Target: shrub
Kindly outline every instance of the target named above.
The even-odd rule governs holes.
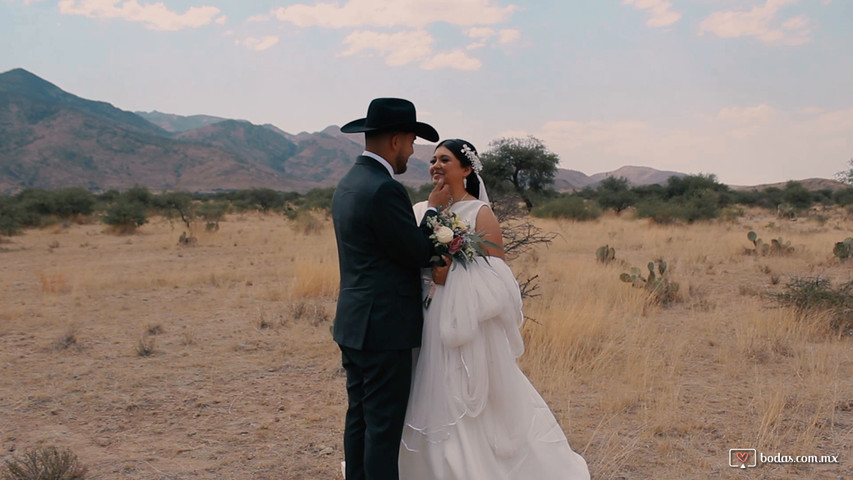
[[[54,213],[60,217],[66,218],[79,215],[92,215],[96,202],[96,198],[92,193],[85,189],[80,187],[71,187],[54,192]]]
[[[636,218],[651,218],[655,223],[662,224],[670,224],[681,218],[680,207],[674,204],[657,199],[651,199],[638,203],[635,213]]]
[[[331,211],[332,198],[334,193],[335,187],[329,187],[327,188],[315,188],[306,193],[300,202],[302,208],[311,210],[316,209]]]
[[[844,240],[835,244],[833,251],[834,256],[838,257],[843,264],[849,258],[853,255],[853,237],[849,237]]]
[[[122,197],[107,209],[107,213],[103,218],[103,222],[116,228],[119,233],[132,233],[139,227],[148,222],[147,217],[146,206],[139,202]]]
[[[206,222],[206,229],[209,231],[214,231],[219,229],[219,223],[228,211],[229,206],[226,202],[210,201],[201,204],[197,210],[198,215]]]
[[[0,235],[6,236],[10,236],[18,234],[23,226],[22,213],[19,205],[11,198],[3,196],[0,199]]]
[[[808,278],[795,278],[787,284],[783,292],[772,295],[780,304],[794,308],[800,314],[804,316],[817,311],[824,311],[830,314],[830,327],[839,334],[850,333],[853,328],[853,282],[847,282],[834,288],[828,279],[820,277],[810,277]]]
[[[839,190],[835,191],[832,195],[833,200],[836,204],[840,206],[844,206],[853,205],[853,188],[846,188],[848,189]]]
[[[69,450],[61,450],[51,446],[28,450],[22,458],[15,458],[6,461],[5,468],[0,477],[3,480],[84,480],[87,469],[79,463],[77,456]]]
[[[154,197],[146,187],[136,185],[124,192],[121,196],[129,201],[135,202],[140,204],[147,208],[151,208],[156,206],[154,202]]]
[[[544,218],[563,218],[577,220],[581,221],[597,219],[601,214],[601,209],[595,204],[575,195],[569,195],[556,198],[545,203],[533,209],[532,214],[537,217]]]

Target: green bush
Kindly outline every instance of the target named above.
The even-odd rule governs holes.
[[[853,205],[853,188],[846,188],[848,189],[839,190],[835,191],[832,195],[833,200],[837,205],[844,206]]]
[[[315,188],[306,193],[298,202],[301,207],[309,210],[314,209],[318,209],[330,211],[331,207],[332,199],[335,189],[333,186],[328,188]]]
[[[804,316],[817,311],[822,311],[830,314],[830,328],[840,334],[850,333],[853,328],[853,282],[848,282],[834,287],[828,279],[820,277],[812,277],[808,278],[796,278],[787,284],[783,292],[773,295],[777,301],[783,305],[792,307],[800,314]]]
[[[833,249],[833,254],[843,263],[847,261],[853,254],[853,237],[849,237],[844,240],[836,243]]]
[[[680,206],[658,199],[651,199],[640,202],[636,205],[635,216],[639,218],[649,218],[660,224],[670,224],[681,218]]]
[[[93,213],[96,202],[95,196],[87,190],[81,187],[72,187],[59,190],[53,193],[54,201],[54,212],[58,217],[67,218],[80,215],[87,216]]]
[[[135,186],[122,193],[120,197],[132,202],[138,203],[147,208],[156,208],[154,200],[154,195],[144,186],[135,185]]]
[[[208,201],[201,204],[197,209],[197,213],[206,223],[206,229],[210,231],[219,230],[219,223],[230,208],[228,203],[220,201]]]
[[[4,196],[0,196],[0,235],[7,236],[19,234],[23,226],[23,215],[20,207],[16,201],[12,198]]]
[[[568,195],[553,199],[533,209],[531,214],[540,218],[562,218],[583,221],[597,219],[601,214],[601,208],[596,204],[574,195]]]
[[[630,187],[626,178],[620,178],[608,177],[600,183],[595,193],[599,205],[605,209],[613,209],[617,214],[629,207],[635,205],[637,201],[637,195]]]
[[[122,197],[107,209],[106,215],[103,218],[103,222],[116,228],[119,233],[132,233],[139,227],[147,222],[147,210],[146,206],[137,201]]]

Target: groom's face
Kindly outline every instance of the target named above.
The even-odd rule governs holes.
[[[396,174],[403,174],[407,169],[408,158],[414,153],[413,144],[416,136],[415,133],[399,133],[395,135],[394,143],[397,153],[393,167]]]

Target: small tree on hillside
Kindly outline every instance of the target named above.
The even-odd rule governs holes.
[[[502,138],[491,143],[489,151],[481,155],[483,170],[481,174],[490,191],[495,190],[495,194],[499,194],[508,190],[514,190],[526,204],[528,211],[533,207],[531,192],[536,193],[542,192],[552,185],[556,174],[559,157],[546,149],[545,145],[538,139],[532,136],[524,138]]]

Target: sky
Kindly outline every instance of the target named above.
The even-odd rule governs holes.
[[[560,157],[560,166],[592,175],[630,165],[695,174],[714,174],[723,184],[752,185],[816,177],[829,178],[850,167],[853,148],[853,0],[261,0],[0,0],[0,72],[21,67],[82,98],[104,101],[128,111],[157,111],[182,115],[206,114],[274,125],[289,133],[313,132],[365,116],[368,103],[375,97],[404,97],[415,102],[419,120],[435,126],[442,138],[464,138],[482,152],[497,138],[534,136]]]

